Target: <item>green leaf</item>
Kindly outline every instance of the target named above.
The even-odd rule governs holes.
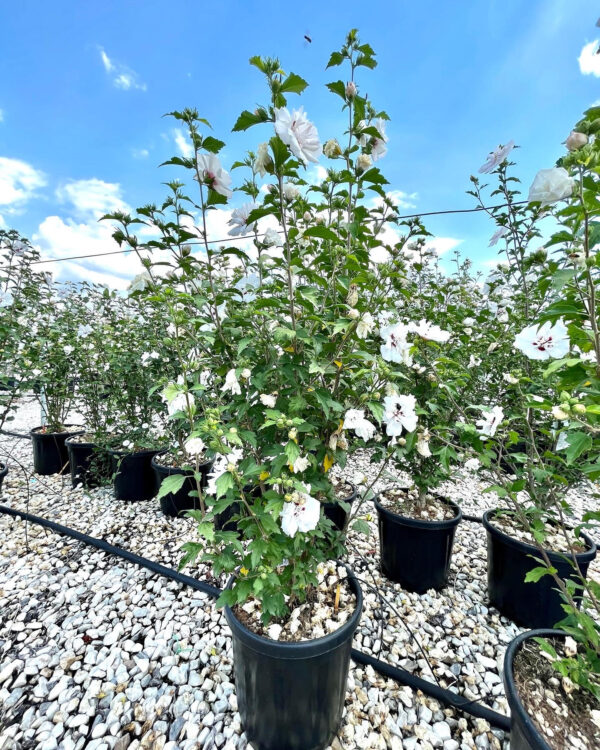
[[[225,471],[216,481],[216,495],[217,499],[224,495],[227,491],[234,486],[233,476],[229,471]]]
[[[553,567],[536,567],[527,573],[524,579],[526,583],[533,582],[537,582],[546,575],[556,574],[557,570]]]
[[[274,164],[277,171],[280,171],[282,166],[284,165],[289,155],[288,148],[278,136],[274,136],[269,141],[273,155]]]
[[[295,73],[290,73],[281,85],[279,91],[287,93],[294,93],[301,94],[308,85],[306,81]]]
[[[184,484],[186,477],[184,474],[173,474],[164,478],[159,489],[157,500],[169,494],[178,492]]]
[[[344,56],[339,52],[333,52],[330,57],[329,61],[326,67],[327,68],[335,66],[339,66],[344,61]]]
[[[332,92],[340,96],[344,101],[346,100],[345,85],[343,81],[339,80],[337,81],[326,84],[327,88]]]
[[[352,525],[352,529],[358,533],[368,536],[371,530],[367,522],[361,519],[356,519]]]
[[[243,111],[238,118],[232,130],[235,132],[244,131],[252,126],[263,123],[268,121],[269,117],[267,112],[263,108],[259,108],[255,114],[247,110]]]
[[[321,225],[316,225],[305,229],[302,236],[309,237],[313,237],[323,239],[330,240],[334,242],[338,242],[339,238],[337,234],[330,229]]]
[[[214,541],[215,537],[215,532],[213,524],[209,522],[202,522],[197,524],[197,530],[200,535],[201,536],[208,541]]]
[[[300,455],[300,449],[296,442],[289,440],[284,449],[289,463],[292,466],[296,460]]]
[[[225,142],[222,141],[211,136],[205,137],[202,142],[202,145],[204,149],[212,153],[217,153],[225,146]]]
[[[567,463],[569,466],[581,455],[592,447],[592,440],[590,436],[582,432],[570,432],[567,437],[567,440],[569,445],[566,451]]]

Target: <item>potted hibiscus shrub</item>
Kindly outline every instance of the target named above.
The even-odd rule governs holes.
[[[39,253],[15,230],[0,230],[0,258],[2,262],[0,269],[0,430],[6,427],[14,417],[17,401],[27,388],[27,377],[28,367],[24,364],[23,355],[26,340],[30,334],[30,325],[39,295],[40,286],[44,280],[43,275],[34,271],[32,264],[39,259]],[[6,463],[0,462],[0,488],[8,470]]]
[[[32,384],[35,397],[40,407],[43,424],[31,430],[34,471],[39,474],[46,475],[68,472],[69,462],[65,442],[68,437],[80,432],[80,426],[68,424],[68,417],[74,405],[76,371],[73,355],[77,342],[77,300],[70,285],[57,285],[46,279],[39,291],[40,296],[30,324],[29,334],[23,353],[24,363],[28,369],[27,378]]]
[[[83,432],[67,438],[66,443],[69,458],[72,486],[96,487],[108,481],[112,475],[112,463],[108,450],[112,429],[112,412],[110,394],[110,377],[107,373],[111,366],[110,351],[114,345],[113,338],[124,302],[115,291],[84,282],[79,286],[77,314],[78,318],[77,342],[72,355],[77,374],[77,406],[83,418]]]
[[[436,490],[440,483],[449,477],[450,469],[458,460],[451,429],[456,413],[454,404],[458,379],[462,371],[448,355],[447,343],[451,333],[422,318],[418,323],[400,321],[383,327],[379,330],[381,370],[385,378],[385,393],[381,405],[381,416],[386,440],[375,447],[371,460],[383,460],[409,475],[409,485],[398,481],[393,482],[374,498],[378,519],[381,565],[384,575],[409,590],[421,593],[431,588],[441,589],[447,581],[455,532],[462,515],[459,506]]]
[[[518,205],[519,193],[513,186],[517,179],[507,177],[507,148],[500,153],[492,170],[499,178],[499,191],[508,205],[493,212],[498,228],[492,240],[499,240],[510,264],[488,285],[488,294],[508,299],[500,330],[486,328],[489,345],[480,368],[488,382],[488,405],[482,406],[491,421],[478,423],[479,439],[486,452],[482,463],[496,472],[503,482],[499,494],[505,495],[505,478],[517,509],[488,511],[483,515],[488,537],[488,590],[491,602],[504,614],[520,624],[531,627],[552,626],[562,614],[560,595],[553,582],[546,578],[534,584],[524,582],[536,565],[532,537],[521,527],[525,517],[537,528],[545,529],[545,524],[554,520],[550,509],[563,488],[582,477],[573,461],[565,461],[555,450],[566,437],[559,441],[560,417],[567,413],[556,404],[560,400],[561,384],[551,376],[558,363],[569,356],[572,346],[563,313],[573,309],[562,298],[572,277],[573,261],[568,257],[556,260],[543,249],[531,250],[531,239],[539,236],[536,226],[541,215],[571,194],[575,183],[563,167],[541,171],[532,185],[527,206]],[[552,545],[546,550],[560,576],[569,577],[574,569],[567,558],[570,551],[555,536],[547,534]],[[577,561],[583,574],[595,555],[595,544],[583,536],[577,545]],[[478,180],[473,178],[476,196],[481,200]],[[559,234],[549,243],[551,248],[564,236]]]
[[[363,67],[375,67],[374,52],[352,32],[341,50],[332,55],[329,66],[348,65],[351,80],[331,82],[329,89],[341,98],[348,130],[346,148],[332,138],[322,149],[317,130],[302,109],[288,110],[287,96],[301,93],[308,84],[296,74],[283,75],[278,60],[254,58],[250,62],[266,76],[271,98],[267,104],[241,114],[233,130],[263,129],[265,141],[235,166],[249,171],[241,189],[252,202],[231,212],[232,237],[251,235],[246,245],[214,249],[207,243],[206,220],[210,211],[232,199],[231,180],[217,156],[225,144],[213,137],[194,109],[172,114],[187,125],[194,156],[170,160],[197,181],[196,191],[183,190],[177,199],[185,206],[186,220],[168,223],[169,236],[156,241],[172,255],[165,281],[156,281],[157,295],[172,295],[168,285],[184,294],[186,257],[180,243],[200,244],[195,261],[201,266],[196,287],[182,303],[188,311],[175,347],[185,342],[184,353],[196,348],[194,372],[180,373],[163,391],[173,411],[178,406],[185,443],[195,440],[215,461],[206,486],[198,491],[200,510],[189,511],[197,520],[201,541],[185,545],[184,565],[198,559],[211,564],[215,575],[227,585],[219,600],[232,630],[237,699],[248,741],[261,748],[324,748],[331,742],[342,716],[352,638],[360,617],[363,597],[356,577],[334,561],[345,552],[335,523],[326,514],[327,506],[346,501],[348,488],[337,488],[330,471],[335,464],[344,465],[347,448],[342,421],[349,409],[361,409],[364,379],[374,359],[366,338],[375,325],[370,312],[357,308],[360,285],[370,292],[369,249],[376,244],[377,223],[362,202],[367,190],[382,194],[385,180],[374,163],[385,151],[385,113],[377,112],[360,92],[354,74]],[[118,217],[117,239],[131,247],[141,247],[134,223],[148,220],[154,208],[145,207],[133,217]],[[340,161],[320,185],[309,185],[307,165],[324,157]],[[210,401],[196,374],[196,369],[211,372]],[[362,434],[373,437],[376,417],[372,410],[369,420],[363,412]],[[220,514],[234,508],[232,530],[218,522]],[[199,318],[198,330],[189,325],[190,314]],[[195,411],[185,410],[193,394]]]
[[[112,335],[106,340],[104,356],[107,360],[104,376],[108,394],[107,407],[109,417],[104,425],[107,432],[106,444],[101,442],[102,434],[96,434],[97,443],[107,448],[112,458],[114,492],[116,499],[131,501],[149,500],[157,494],[157,483],[151,463],[153,457],[164,449],[166,408],[159,391],[160,381],[174,371],[171,354],[165,344],[167,337],[166,324],[160,310],[146,302],[138,290],[146,283],[138,278],[132,284],[130,295],[121,308],[121,314],[112,321]]]
[[[495,454],[520,439],[527,444],[526,451],[512,457],[512,474],[495,471],[495,490],[504,501],[510,514],[486,514],[488,532],[503,533],[511,543],[510,555],[504,554],[503,562],[513,579],[503,583],[516,589],[510,599],[503,590],[489,591],[501,608],[521,624],[541,628],[523,634],[512,642],[506,654],[504,679],[511,712],[511,747],[556,750],[563,747],[596,748],[600,739],[600,585],[586,574],[597,547],[586,531],[597,534],[600,515],[597,511],[574,512],[568,490],[574,479],[584,492],[594,493],[594,486],[579,479],[583,476],[595,482],[600,476],[599,416],[600,412],[600,336],[598,325],[599,258],[596,251],[599,213],[597,181],[592,177],[600,163],[600,148],[593,136],[600,125],[600,108],[591,108],[566,140],[568,152],[557,167],[537,174],[528,198],[551,211],[561,226],[546,245],[550,258],[548,270],[538,279],[550,292],[535,324],[527,326],[514,338],[514,346],[524,356],[509,381],[513,393],[497,433]]]

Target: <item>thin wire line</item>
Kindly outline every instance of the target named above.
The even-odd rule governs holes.
[[[514,202],[511,204],[506,203],[493,206],[486,206],[464,209],[454,209],[417,213],[395,217],[400,220],[428,216],[453,214],[470,213],[494,210],[512,205],[517,205],[528,204],[527,200]],[[31,265],[35,264],[54,263],[99,257],[134,252],[131,248],[125,250],[111,251],[99,253],[31,261]],[[206,244],[230,243],[248,239],[255,239],[255,234],[246,235],[213,240],[207,240]],[[196,241],[187,241],[181,244],[190,245],[205,245],[204,239]],[[9,268],[9,266],[0,266],[0,271]],[[283,230],[277,230],[280,235]],[[266,236],[263,234],[258,237]]]

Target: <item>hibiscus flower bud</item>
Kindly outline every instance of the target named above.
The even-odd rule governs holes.
[[[360,311],[355,308],[351,308],[347,313],[348,317],[352,319],[353,320],[357,320],[360,316]]]
[[[324,155],[330,158],[336,158],[342,154],[342,150],[340,145],[336,139],[330,139],[324,144],[323,151]]]
[[[576,131],[571,131],[570,135],[566,138],[565,145],[569,151],[574,151],[579,149],[588,144],[588,136],[583,133]]]
[[[359,296],[358,293],[358,288],[356,284],[350,284],[348,294],[346,299],[346,303],[351,307],[355,307],[358,301]]]
[[[351,100],[352,99],[356,96],[357,92],[357,88],[356,84],[352,81],[349,81],[346,86],[345,91],[347,99]]]
[[[401,437],[397,439],[397,444],[402,447],[404,447],[406,444],[406,439],[402,437]]]
[[[573,406],[573,411],[576,413],[581,415],[586,413],[586,407],[584,404],[578,403]]]
[[[306,222],[310,222],[312,218],[312,217],[309,211],[306,211],[303,216],[304,221]]]
[[[251,370],[247,368],[245,368],[241,371],[240,375],[242,379],[246,379],[250,378],[251,374]]]
[[[292,428],[288,433],[288,438],[291,440],[296,440],[297,438],[297,430],[296,428]]]
[[[568,411],[570,410],[570,406],[567,404],[562,404],[559,406],[554,406],[552,409],[552,414],[554,418],[561,421],[565,421],[569,419]]]
[[[317,215],[315,218],[315,219],[316,224],[324,224],[325,222],[325,217],[321,215]]]
[[[371,157],[367,154],[362,154],[357,157],[356,163],[357,171],[361,173],[365,171],[371,167],[372,163]]]

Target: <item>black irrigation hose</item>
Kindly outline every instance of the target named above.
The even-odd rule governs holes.
[[[460,695],[408,672],[355,649],[350,654],[356,663],[372,666],[379,673],[413,689],[418,690],[438,700],[445,705],[454,707],[477,718],[485,719],[492,725],[506,732],[510,732],[510,718],[474,701],[465,702]],[[114,545],[41,517],[0,505],[0,513],[40,525],[62,535],[67,536],[138,565],[160,575],[192,588],[215,598],[221,594],[220,589]],[[466,520],[481,521],[474,517],[466,517]]]
[[[407,671],[389,664],[356,649],[352,649],[351,654],[353,660],[358,663],[371,666],[379,673],[411,688],[422,692],[439,701],[445,705],[454,707],[475,717],[486,720],[492,725],[506,732],[510,732],[510,718],[495,711],[476,701],[466,701],[460,695],[415,675]]]
[[[31,440],[31,435],[27,434],[19,433],[6,430],[2,429],[0,432],[1,435],[4,435],[18,438],[23,439]]]
[[[221,590],[218,588],[155,562],[124,549],[110,544],[100,539],[82,533],[44,518],[40,517],[5,506],[0,504],[0,512],[13,517],[22,519],[49,529],[59,534],[71,537],[79,541],[143,567],[157,574],[171,579],[216,598],[221,594]]]

